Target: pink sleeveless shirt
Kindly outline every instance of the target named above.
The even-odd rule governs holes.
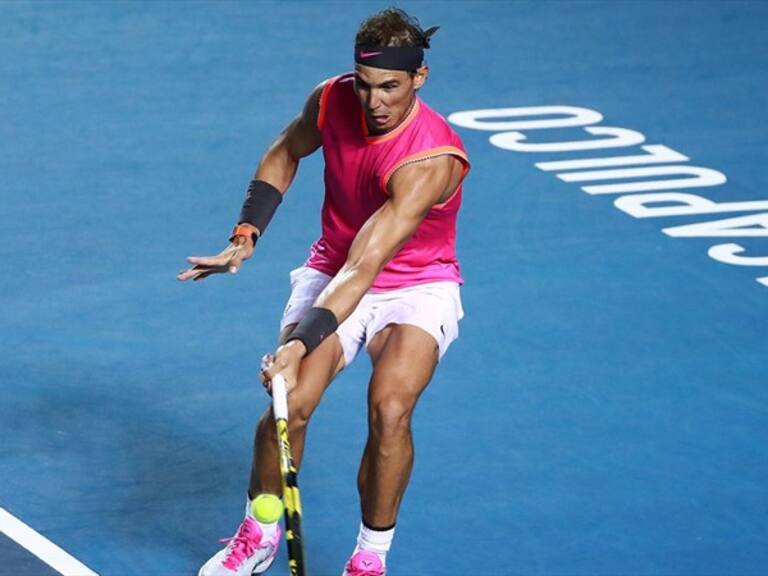
[[[393,131],[380,135],[369,135],[362,108],[353,89],[354,78],[351,73],[329,80],[322,91],[318,121],[325,162],[325,196],[322,211],[322,236],[312,245],[306,265],[332,276],[336,274],[346,261],[349,248],[358,231],[367,220],[388,198],[387,186],[390,178],[397,169],[407,164],[442,155],[451,155],[461,159],[465,176],[470,166],[461,141],[442,116],[428,108],[418,97],[408,115]],[[463,282],[455,252],[456,219],[461,202],[462,190],[460,185],[447,201],[432,208],[413,235],[386,265],[374,281],[371,291],[383,291],[435,281]]]

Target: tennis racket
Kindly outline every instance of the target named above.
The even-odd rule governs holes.
[[[277,432],[284,507],[284,516],[288,554],[289,568],[291,576],[306,576],[306,569],[304,559],[301,524],[301,517],[302,511],[296,470],[291,453],[288,430],[287,393],[285,379],[280,375],[276,375],[272,380],[272,402]]]

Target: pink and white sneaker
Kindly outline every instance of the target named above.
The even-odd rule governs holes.
[[[354,553],[346,565],[342,576],[385,576],[385,569],[379,557],[376,553],[362,550]]]
[[[247,516],[232,538],[221,540],[228,545],[216,554],[205,563],[198,572],[198,576],[249,576],[263,573],[270,567],[274,560],[277,552],[281,534],[279,524],[273,538],[265,541],[260,525],[253,519]]]

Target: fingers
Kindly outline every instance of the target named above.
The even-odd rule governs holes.
[[[196,276],[196,272],[191,268],[178,273],[176,278],[180,281],[185,281],[195,277]]]
[[[272,392],[271,379],[274,374],[269,374],[268,376],[268,372],[274,365],[275,357],[272,353],[267,353],[262,357],[261,362],[261,368],[260,377],[262,384],[267,392],[271,395]]]
[[[186,259],[191,264],[198,266],[214,267],[227,265],[229,258],[223,253],[215,256],[204,256],[206,257],[191,256]]]
[[[272,364],[274,360],[274,356],[268,353],[263,356],[261,360],[261,365],[260,378],[261,382],[267,393],[271,395],[271,379],[266,378],[264,371]]]
[[[226,272],[226,266],[215,266],[217,267],[210,266],[196,265],[177,274],[177,280],[184,281],[191,279],[194,281],[198,281],[208,277],[212,274]]]
[[[181,281],[192,280],[196,281],[201,280],[213,273],[226,271],[226,260],[219,255],[214,257],[200,257],[192,256],[187,258],[188,262],[194,265],[189,268],[180,272],[176,278]]]
[[[267,369],[271,367],[274,362],[274,355],[269,353],[268,353],[263,356],[261,360],[261,364],[260,379],[265,388],[269,388],[271,385],[271,379],[266,377],[265,372]]]
[[[262,369],[262,378],[267,381],[271,381],[274,376],[280,373],[287,367],[287,363],[283,360],[278,359],[273,356],[271,362],[268,367]]]
[[[201,280],[215,273],[223,273],[228,272],[234,274],[238,272],[244,260],[248,259],[252,255],[253,249],[250,244],[230,244],[219,254],[215,256],[191,256],[186,259],[193,266],[177,275],[178,280],[183,281],[191,279],[195,281]]]
[[[279,375],[285,379],[286,390],[289,394],[293,388],[297,379],[297,372],[293,366],[289,366],[289,362],[284,359],[281,359],[279,355],[267,354],[262,358],[260,377],[262,384],[271,396],[272,390],[273,379]]]
[[[220,273],[220,271],[215,271],[207,270],[209,271],[202,272],[198,274],[194,279],[193,277],[193,282],[196,282],[202,280],[215,273]]]
[[[197,280],[204,273],[204,269],[197,266],[195,266],[181,272],[177,275],[177,279],[181,281],[185,281],[190,279]]]
[[[275,358],[274,354],[268,353],[262,357],[261,362],[261,368],[262,372],[270,367],[274,362]]]

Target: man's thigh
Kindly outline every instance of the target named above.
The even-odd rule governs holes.
[[[438,345],[435,339],[426,331],[416,326],[407,324],[390,324],[378,333],[369,344],[368,349],[373,365],[373,372],[369,388],[369,404],[373,406],[382,401],[395,400],[402,403],[407,407],[412,408],[430,381],[438,361]]]
[[[366,346],[370,349],[379,335],[393,325],[407,325],[420,328],[432,337],[438,348],[438,360],[442,358],[452,343],[459,335],[458,323],[463,315],[460,296],[459,286],[453,283],[441,282],[414,286],[389,292],[368,294],[360,306],[367,309],[365,325]],[[378,339],[380,341],[386,339],[386,334]],[[420,341],[415,340],[417,346]]]

